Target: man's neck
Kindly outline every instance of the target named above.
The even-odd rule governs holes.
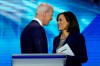
[[[36,15],[36,19],[37,17],[42,23],[43,25],[43,16],[39,15]]]
[[[42,21],[40,19],[36,18],[32,19],[35,20],[42,26],[43,26]]]

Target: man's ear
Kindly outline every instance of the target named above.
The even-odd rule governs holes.
[[[47,16],[46,15],[46,11],[43,12],[43,17]]]

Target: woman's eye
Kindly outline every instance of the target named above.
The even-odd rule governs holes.
[[[60,21],[61,21],[61,19],[57,20]]]

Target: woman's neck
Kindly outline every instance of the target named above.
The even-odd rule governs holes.
[[[63,30],[61,35],[60,39],[63,40],[67,38],[69,34],[70,33],[65,30]]]

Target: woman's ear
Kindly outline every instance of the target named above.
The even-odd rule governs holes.
[[[69,23],[69,21],[66,27],[66,29],[67,31],[70,25],[69,24]]]
[[[68,21],[68,27],[67,31],[70,32],[71,26]]]

